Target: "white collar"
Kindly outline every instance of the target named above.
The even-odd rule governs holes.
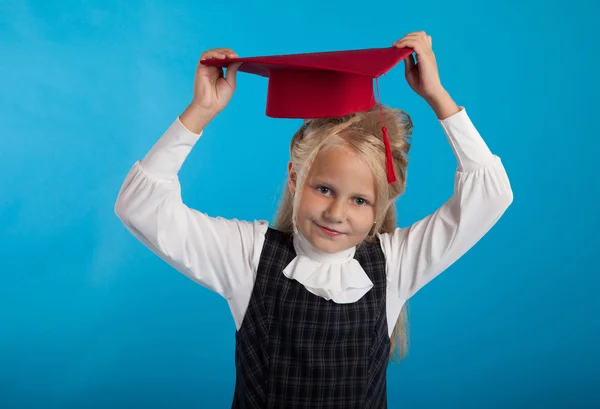
[[[302,234],[294,234],[293,244],[297,255],[283,271],[285,277],[298,281],[310,292],[325,299],[340,303],[352,303],[363,297],[374,285],[358,262],[354,257],[356,249],[355,247],[335,253],[326,253],[314,248]]]

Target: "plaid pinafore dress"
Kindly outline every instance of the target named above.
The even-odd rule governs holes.
[[[307,291],[303,285],[284,276],[282,272],[296,255],[292,236],[269,228],[267,231],[251,298],[242,324],[236,335],[236,381],[232,409],[239,409],[338,409],[381,409],[387,407],[386,372],[390,347],[386,314],[386,286],[385,257],[378,242],[359,246],[354,256],[374,284],[373,288],[355,303],[341,304],[326,300]]]

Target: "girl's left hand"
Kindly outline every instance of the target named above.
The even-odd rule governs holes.
[[[419,95],[428,102],[444,92],[439,75],[435,56],[432,50],[432,38],[423,31],[410,33],[401,39],[394,42],[393,47],[402,48],[406,47],[414,50],[416,54],[416,62],[412,54],[405,58],[405,77],[410,87]]]

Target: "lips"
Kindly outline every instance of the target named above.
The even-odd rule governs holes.
[[[336,230],[331,229],[317,224],[317,225],[321,231],[325,234],[329,236],[338,236],[342,234],[342,233]]]

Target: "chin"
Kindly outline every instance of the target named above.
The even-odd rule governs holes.
[[[314,248],[321,251],[328,253],[335,253],[346,249],[352,247],[348,242],[347,236],[344,235],[333,238],[322,237],[319,233],[317,233],[310,236],[309,240]]]
[[[316,249],[326,253],[335,253],[343,250],[347,248],[339,243],[335,243],[320,239],[316,239],[315,241],[314,239],[312,244]]]

